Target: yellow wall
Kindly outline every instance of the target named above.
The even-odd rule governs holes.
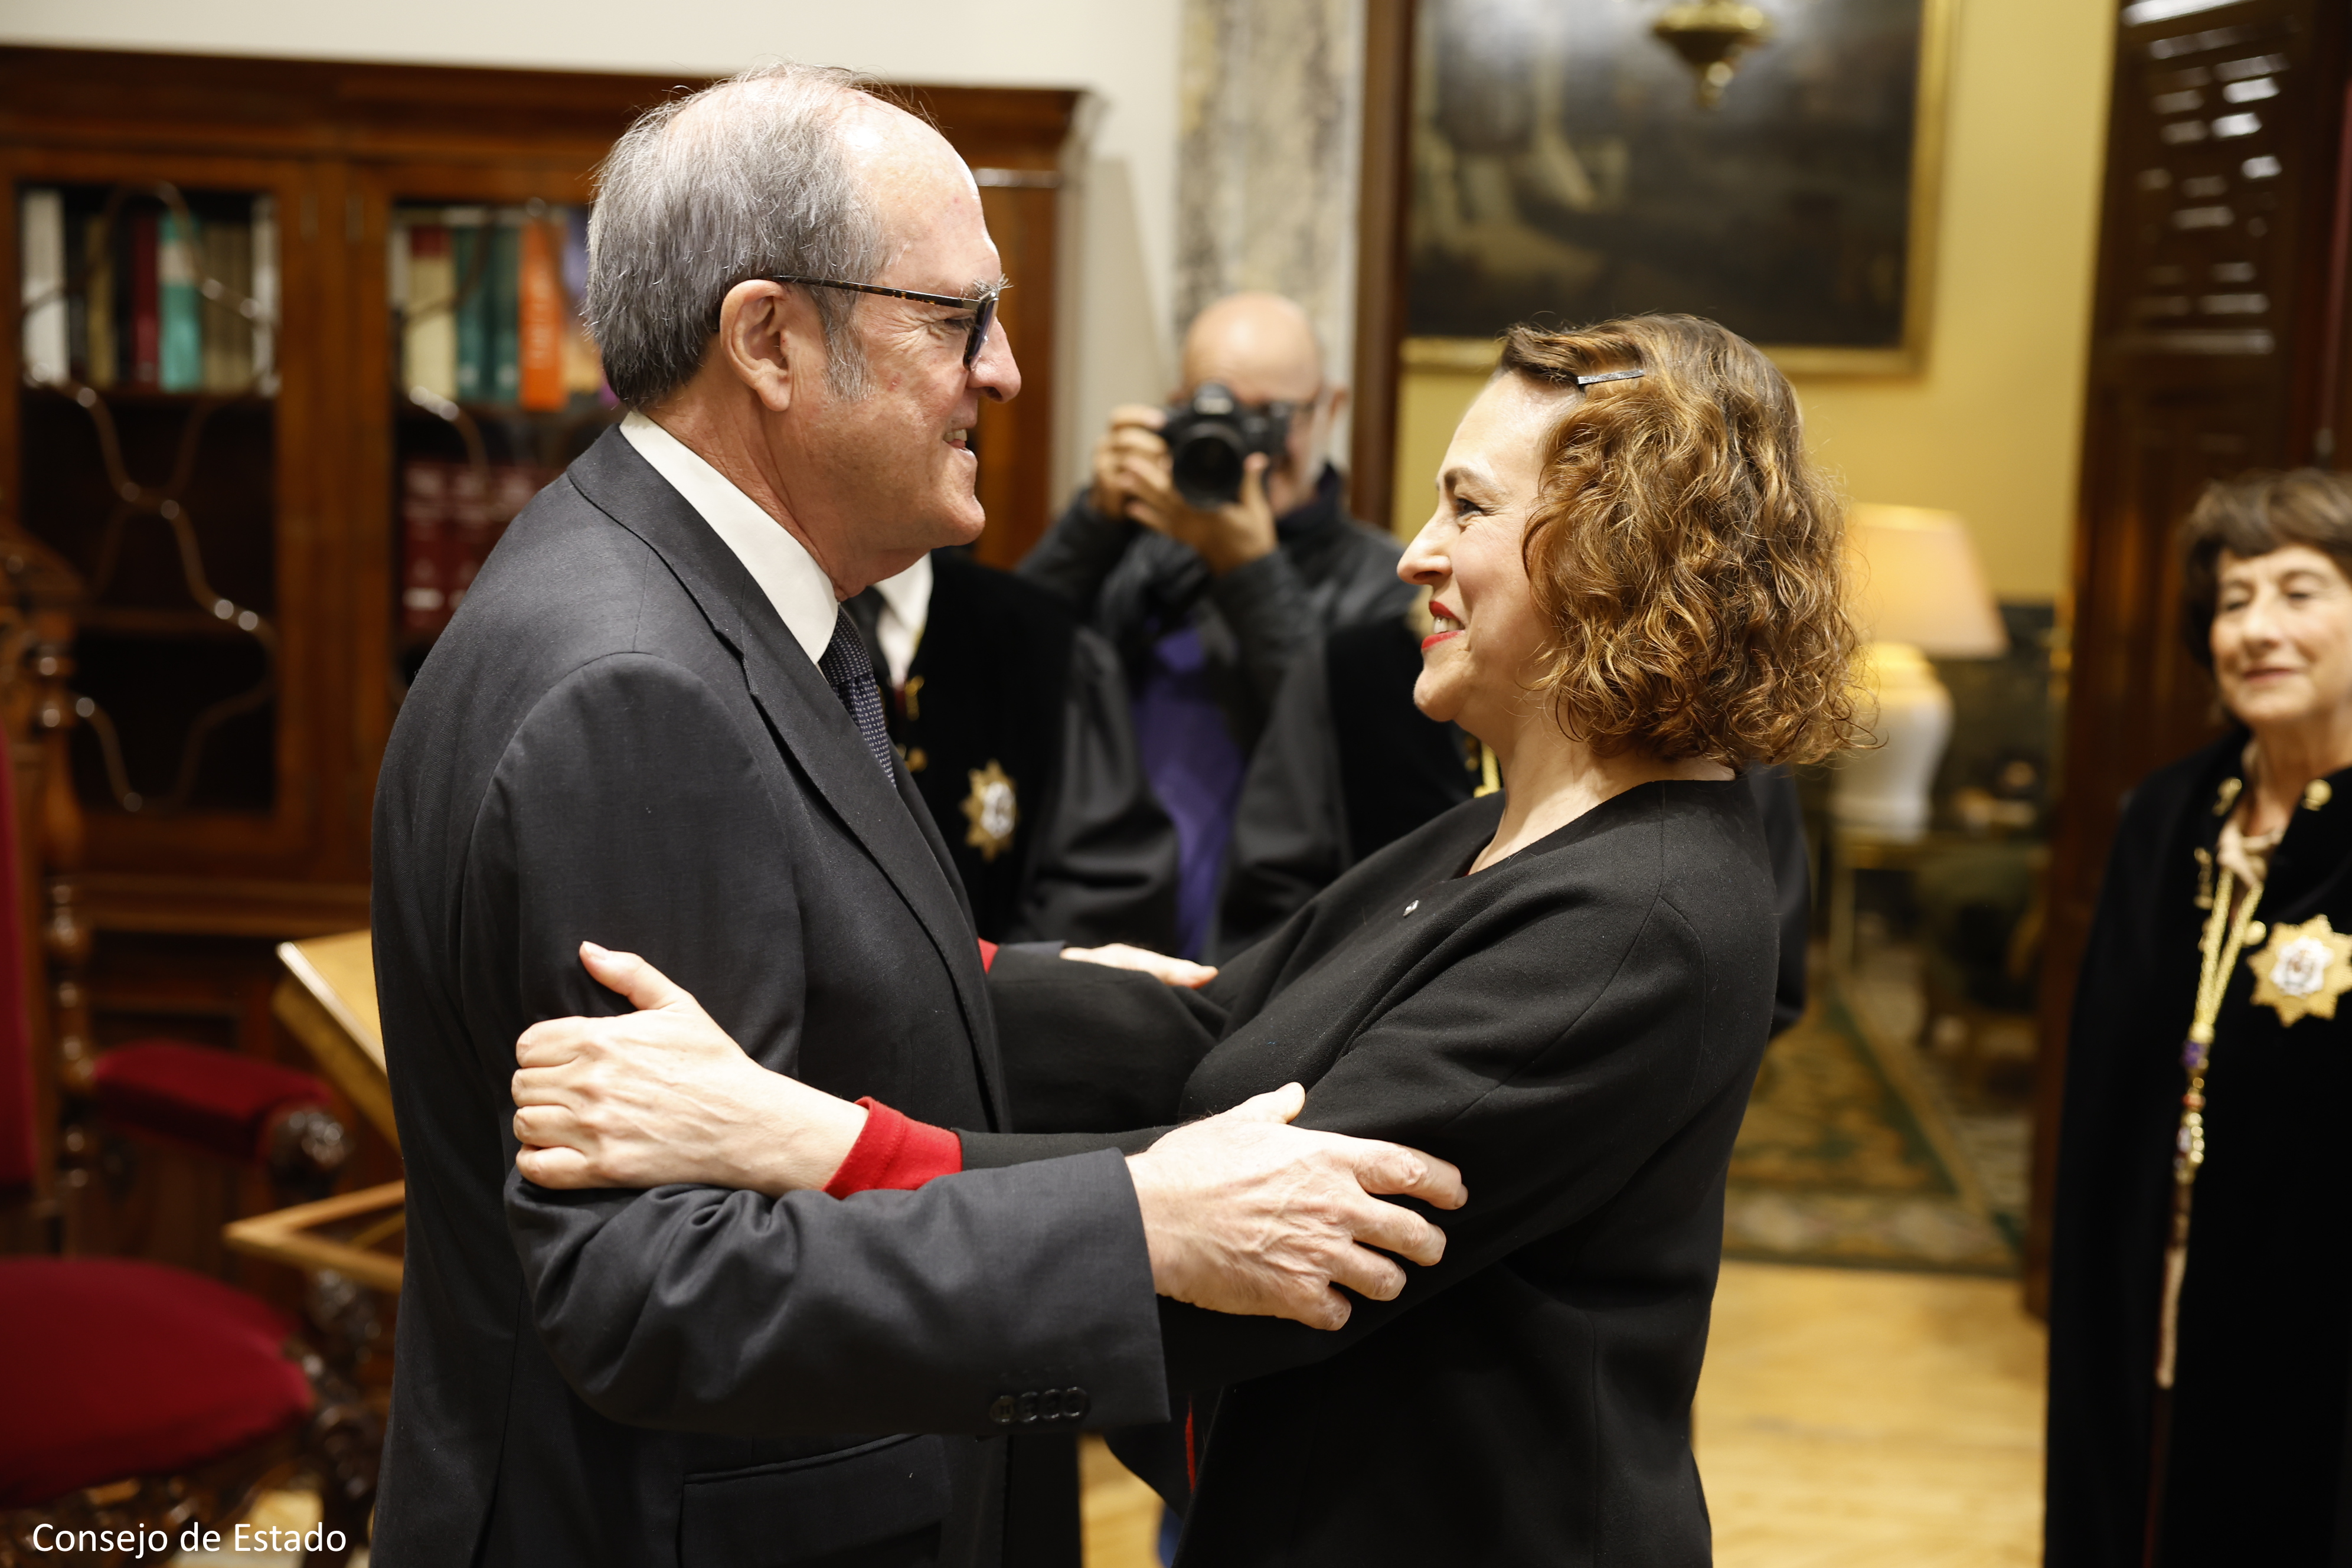
[[[1840,476],[1851,499],[1954,510],[1970,522],[1993,591],[2003,599],[2053,601],[2065,590],[2072,536],[2114,6],[2110,0],[1951,0],[1956,8],[1931,335],[1925,374],[1897,378],[1798,378],[1814,453]],[[1484,381],[1478,375],[1416,370],[1402,378],[1394,526],[1409,534],[1433,505],[1432,483],[1454,424]]]

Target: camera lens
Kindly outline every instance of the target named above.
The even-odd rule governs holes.
[[[1246,448],[1240,436],[1229,424],[1202,422],[1185,434],[1171,449],[1171,475],[1178,492],[1190,506],[1204,510],[1230,505],[1240,498]]]

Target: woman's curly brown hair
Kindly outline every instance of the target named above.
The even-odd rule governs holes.
[[[1717,324],[1686,315],[1630,316],[1578,331],[1547,331],[1522,324],[1507,334],[1497,374],[1572,390],[1578,376],[1639,368],[1645,375],[1586,388],[1548,437],[1539,489],[1521,548],[1536,606],[1552,629],[1537,689],[1549,694],[1563,729],[1605,755],[1640,747],[1669,761],[1702,758],[1731,765],[1813,761],[1859,742],[1850,670],[1858,641],[1843,605],[1843,515],[1838,498],[1809,462],[1794,394],[1778,369],[1750,343]]]

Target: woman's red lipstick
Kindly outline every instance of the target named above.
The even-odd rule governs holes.
[[[1424,652],[1437,644],[1460,635],[1463,628],[1458,626],[1435,631],[1423,639],[1420,647]],[[1443,616],[1450,620],[1459,620],[1451,610],[1439,602],[1433,601],[1430,607],[1432,616]]]

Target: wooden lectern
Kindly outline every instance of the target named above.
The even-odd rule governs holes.
[[[281,943],[276,952],[289,972],[273,994],[273,1013],[312,1053],[324,1074],[383,1135],[398,1147],[379,1020],[369,931],[361,931]],[[398,1252],[381,1249],[396,1239],[404,1225],[404,1183],[394,1182],[230,1223],[223,1233],[232,1249],[310,1270],[333,1270],[370,1288],[397,1294],[404,1265]]]

